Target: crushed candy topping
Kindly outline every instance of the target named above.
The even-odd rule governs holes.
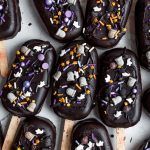
[[[93,64],[91,58],[86,59],[88,58],[86,57],[93,51],[89,52],[90,48],[85,43],[83,44],[77,45],[79,44],[74,44],[74,45],[67,49],[63,49],[60,54],[58,69],[57,70],[53,77],[55,81],[54,85],[53,94],[53,100],[54,98],[53,106],[55,106],[75,107],[80,105],[83,107],[86,101],[86,96],[91,94],[91,89],[90,85],[91,81],[96,80],[95,68],[95,64]],[[85,59],[85,61],[81,60]]]
[[[128,121],[129,117],[127,116],[132,115],[132,111],[134,107],[134,103],[136,98],[137,92],[137,80],[135,69],[133,65],[132,58],[128,57],[127,59],[127,56],[123,54],[123,55],[116,58],[111,62],[104,67],[104,69],[106,72],[104,80],[104,87],[101,88],[100,96],[101,102],[101,106],[105,115],[107,116],[111,116],[113,120],[114,119],[120,119],[121,117],[125,117]]]
[[[4,22],[5,24],[6,18],[5,17],[8,12],[8,4],[7,0],[0,0],[0,24],[1,26]]]
[[[80,24],[79,24],[77,16],[75,11],[76,9],[76,5],[75,7],[76,1],[77,0],[45,0],[45,9],[49,14],[50,19],[49,20],[52,26],[57,27],[57,30],[56,35],[61,38],[65,38],[67,33],[68,32],[72,31],[76,29],[80,28]]]

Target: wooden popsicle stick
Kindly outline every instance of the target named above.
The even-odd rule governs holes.
[[[8,60],[5,46],[4,41],[0,41],[0,73],[2,77],[7,77],[8,73]]]
[[[123,128],[117,128],[116,131],[116,150],[125,150],[125,129]]]
[[[3,150],[11,150],[11,148],[14,138],[16,134],[16,132],[18,128],[19,124],[21,120],[22,119],[16,116],[12,116],[11,121],[9,125],[9,128],[8,128],[6,136],[4,142],[2,149]]]
[[[71,135],[74,124],[74,121],[69,120],[65,120],[64,125],[63,138],[62,136],[61,150],[70,150],[71,148]]]

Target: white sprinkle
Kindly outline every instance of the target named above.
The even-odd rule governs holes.
[[[14,82],[14,86],[15,90],[17,87],[16,86],[16,82]]]
[[[50,22],[53,24],[54,23],[52,18],[50,18]]]
[[[75,21],[74,21],[73,25],[77,28],[80,28],[79,22]]]
[[[85,33],[85,28],[83,28],[83,33]]]
[[[129,98],[125,100],[128,101],[130,104],[133,103],[133,99],[132,98]]]
[[[127,61],[127,65],[129,66],[133,65],[132,64],[131,58],[128,58]]]
[[[113,116],[117,118],[121,116],[122,114],[122,112],[121,111],[117,111],[115,115]]]
[[[96,12],[102,11],[101,10],[101,8],[97,6],[92,9]]]
[[[95,48],[96,47],[92,47],[89,51],[90,52],[92,52]]]
[[[43,128],[42,130],[38,128],[39,129],[35,130],[36,134],[43,134],[44,132]]]
[[[84,46],[86,46],[86,43],[81,44]]]
[[[87,46],[84,47],[89,50],[90,48]]]
[[[107,78],[106,76],[105,80],[107,84],[109,82],[111,78],[110,75],[107,74]]]

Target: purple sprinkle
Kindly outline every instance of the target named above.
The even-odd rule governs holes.
[[[52,0],[45,0],[46,5],[51,5],[52,4]]]
[[[63,20],[67,23],[69,20],[70,19],[66,18]]]
[[[27,88],[30,87],[30,82],[29,81],[25,81],[23,84],[23,87]]]
[[[72,16],[72,12],[69,10],[68,9],[65,13],[65,15],[68,19],[69,18]]]
[[[35,75],[34,74],[34,72],[30,73],[29,72],[29,76]]]
[[[29,59],[26,63],[27,66],[30,62],[30,61]]]
[[[39,54],[38,57],[39,60],[42,61],[46,58],[45,57],[43,54]]]
[[[43,63],[42,66],[43,69],[47,70],[49,68],[49,64],[47,63]]]
[[[137,93],[137,89],[133,89],[133,92],[134,94]]]
[[[21,67],[24,67],[25,65],[25,63],[23,62],[21,62]]]
[[[0,6],[0,10],[3,10],[3,6],[1,4]]]

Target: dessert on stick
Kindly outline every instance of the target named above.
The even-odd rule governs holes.
[[[86,119],[88,120],[81,121],[75,125],[73,129],[71,141],[70,142],[72,143],[71,148],[71,150],[93,150],[91,149],[100,150],[104,149],[107,150],[112,150],[112,146],[109,137],[109,135],[105,127],[98,121],[94,119]]]
[[[11,39],[20,31],[21,27],[21,16],[19,6],[19,1],[17,0],[0,0],[0,60],[1,58],[0,65],[0,72],[1,76],[6,77],[7,77],[8,71],[8,64],[7,55],[6,51],[5,44],[4,40]]]
[[[22,124],[13,143],[12,149],[23,150],[29,149],[32,150],[41,150],[45,149],[50,150],[54,150],[56,138],[56,129],[52,122],[47,119],[40,117],[30,117],[32,118],[28,118],[22,122]]]
[[[9,134],[14,135],[17,128],[15,126],[19,125],[20,119],[19,117],[26,117],[33,116],[37,114],[38,114],[41,109],[46,97],[51,83],[51,79],[50,77],[52,73],[53,68],[56,57],[55,51],[53,47],[50,43],[46,41],[36,40],[30,40],[23,44],[20,49],[16,53],[16,57],[11,69],[9,76],[6,83],[3,88],[1,94],[1,98],[3,106],[10,112],[14,115],[11,120],[11,121],[4,144],[4,148],[6,146],[11,146],[11,143],[7,145],[7,140],[12,137]],[[16,128],[13,131],[14,133],[12,134],[12,125]]]
[[[140,119],[141,115],[141,94],[142,88],[141,83],[140,66],[137,60],[137,58],[135,54],[131,51],[125,48],[117,48],[106,52],[101,56],[100,63],[100,68],[99,79],[100,77],[99,86],[99,90],[98,100],[99,112],[100,116],[103,122],[108,126],[116,128],[116,143],[117,141],[116,148],[118,150],[125,150],[125,142],[124,140],[125,136],[125,132],[123,128],[126,128],[134,126]]]
[[[138,53],[141,65],[145,67],[146,69],[150,70],[150,0],[138,0],[136,5],[135,14],[135,25],[136,31],[137,47]]]
[[[116,45],[121,39],[126,32],[126,25],[131,7],[132,1],[132,0],[107,0],[88,0],[87,2],[86,15],[84,32],[84,36],[85,38],[90,44],[101,47],[106,48],[112,47]]]
[[[54,80],[52,91],[53,91],[52,96],[52,106],[54,110],[55,113],[59,116],[65,119],[64,126],[64,130],[62,142],[61,146],[61,150],[70,149],[70,138],[72,129],[74,124],[74,120],[79,120],[84,118],[88,116],[92,109],[94,105],[95,101],[94,99],[95,95],[97,79],[96,77],[97,75],[97,53],[95,48],[89,45],[83,41],[75,41],[62,48],[55,72],[53,76]]]
[[[38,0],[34,0],[34,2],[38,12],[42,19],[51,37],[52,37],[60,42],[67,42],[76,38],[81,34],[83,27],[83,16],[82,11],[79,0]]]

